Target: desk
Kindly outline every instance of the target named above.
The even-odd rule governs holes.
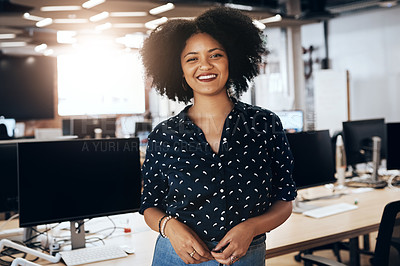
[[[339,241],[346,239],[358,239],[358,236],[371,233],[378,230],[380,221],[384,207],[388,202],[400,200],[400,195],[399,191],[393,190],[387,188],[358,194],[350,194],[337,199],[319,200],[311,203],[315,205],[325,205],[340,202],[354,203],[357,198],[359,209],[319,219],[310,218],[299,214],[292,214],[290,218],[281,226],[267,234],[267,253],[266,258],[270,258]],[[152,255],[155,241],[158,235],[155,231],[147,231],[125,236],[116,237],[106,241],[110,243],[126,244],[134,247],[136,251],[134,254],[122,259],[113,260],[112,265],[120,266],[131,265],[137,265],[144,266],[151,265]],[[326,189],[322,187],[308,189],[316,196],[326,192]],[[93,264],[94,265],[105,266],[110,264],[110,260]],[[37,262],[44,265],[54,265],[44,261]],[[357,260],[352,261],[353,265],[357,265]],[[64,265],[62,262],[56,265]]]

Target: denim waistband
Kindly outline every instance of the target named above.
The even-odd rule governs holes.
[[[266,239],[266,235],[264,233],[253,238],[252,243],[251,241],[250,246],[257,245],[263,242],[265,242]],[[217,241],[204,241],[204,242],[211,251],[219,242]]]

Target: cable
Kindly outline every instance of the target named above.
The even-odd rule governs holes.
[[[16,214],[12,216],[3,223],[0,227],[0,231],[2,231],[3,228],[10,222],[14,219],[20,216],[18,215],[20,214]]]

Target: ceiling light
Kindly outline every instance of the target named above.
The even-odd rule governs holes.
[[[146,23],[145,22],[145,27],[149,29],[154,29],[159,25],[164,23],[168,21],[168,18],[167,17],[164,17],[150,21]]]
[[[282,20],[282,18],[280,14],[278,14],[272,17],[266,18],[258,21],[265,24],[274,22],[278,22]]]
[[[44,6],[39,9],[43,12],[61,11],[72,11],[81,10],[81,7],[79,6]]]
[[[171,10],[175,8],[174,4],[170,3],[168,3],[166,4],[152,9],[148,12],[152,15],[155,15]]]
[[[52,55],[54,52],[54,50],[52,49],[46,49],[43,53],[43,55],[48,56]]]
[[[87,9],[89,9],[95,6],[105,2],[105,0],[90,0],[88,1],[83,3],[82,6],[83,7]]]
[[[57,31],[57,41],[58,43],[69,44],[76,43],[77,39],[73,37],[76,36],[76,32],[74,31]]]
[[[86,23],[89,21],[86,19],[54,19],[53,23],[54,22],[56,24],[79,24]]]
[[[27,45],[27,43],[25,42],[1,42],[0,45],[0,47],[4,47],[2,48],[9,47],[22,47]]]
[[[105,11],[103,12],[102,12],[93,16],[92,16],[88,19],[93,22],[95,22],[105,19],[109,17],[109,13]]]
[[[53,20],[50,18],[45,18],[45,19],[38,21],[36,24],[37,27],[44,27],[49,25],[53,23]]]
[[[145,12],[111,12],[110,15],[112,17],[140,17],[145,16],[148,14]]]
[[[16,34],[12,33],[10,34],[0,34],[0,39],[12,39],[16,37]]]
[[[384,7],[389,8],[394,6],[398,4],[396,3],[399,1],[385,1],[381,0],[379,3],[380,8],[381,7]]]
[[[118,38],[117,37],[116,42],[124,45],[129,48],[136,48],[138,49],[142,47],[145,36],[142,34],[128,34],[123,37]]]
[[[26,12],[27,13],[24,13],[23,17],[28,20],[37,21],[43,20],[44,18],[42,17],[30,15],[30,14]]]
[[[262,23],[257,20],[253,20],[253,23],[258,29],[263,30],[267,27]]]
[[[34,50],[39,53],[40,52],[44,51],[45,49],[46,51],[47,45],[43,43],[44,44],[41,44],[35,47]]]
[[[98,31],[102,31],[108,29],[109,29],[113,26],[112,25],[111,23],[104,23],[106,24],[102,24],[95,27],[95,30]]]
[[[145,24],[141,23],[115,23],[114,25],[113,23],[113,28],[144,28],[145,26]]]
[[[248,11],[252,11],[253,9],[253,7],[251,6],[237,4],[227,3],[226,2],[225,6],[228,7],[241,10]]]

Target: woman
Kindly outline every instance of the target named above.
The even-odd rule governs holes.
[[[150,135],[146,157],[142,170],[144,181],[141,210],[148,225],[160,234],[156,244],[152,265],[181,265],[190,264],[213,265],[265,265],[265,233],[279,226],[290,216],[292,208],[291,202],[297,195],[292,177],[293,159],[278,117],[270,111],[243,103],[230,96],[230,88],[238,95],[247,90],[248,81],[257,75],[261,56],[265,51],[259,30],[252,24],[252,20],[240,12],[232,9],[220,7],[208,11],[192,21],[182,20],[172,20],[156,29],[145,42],[141,51],[147,74],[153,78],[153,86],[162,94],[173,100],[188,102],[194,100],[181,113],[159,124]]]

